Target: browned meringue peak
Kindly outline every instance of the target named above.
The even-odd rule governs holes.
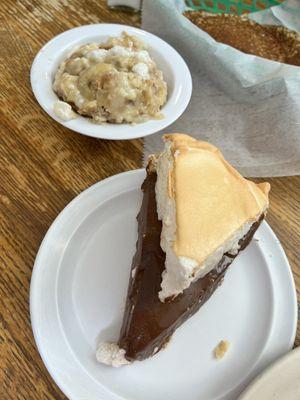
[[[270,188],[269,183],[256,184],[246,179],[226,161],[220,151],[214,146],[206,142],[199,141],[185,134],[169,134],[163,136],[166,143],[165,151],[159,156],[157,165],[158,181],[163,180],[162,175],[166,174],[166,163],[169,167],[167,178],[167,191],[164,201],[161,192],[157,187],[157,197],[159,216],[163,220],[162,241],[162,248],[167,253],[166,266],[166,271],[163,275],[162,290],[159,295],[161,299],[180,293],[194,280],[204,275],[211,270],[222,254],[227,251],[236,252],[238,241],[250,227],[268,207],[268,195]],[[160,205],[164,202],[170,204],[160,212]],[[179,262],[174,268],[174,254]],[[167,201],[168,198],[175,201]],[[178,272],[178,264],[181,270]],[[173,216],[175,210],[175,221]]]

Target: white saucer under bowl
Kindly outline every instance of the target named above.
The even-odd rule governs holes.
[[[155,133],[165,128],[179,118],[186,108],[190,100],[192,91],[192,81],[190,72],[184,60],[174,48],[158,37],[140,29],[125,25],[111,24],[95,24],[83,26],[69,30],[55,37],[42,48],[36,56],[31,69],[31,84],[34,95],[41,106],[53,119],[68,128],[82,134],[98,138],[118,140],[142,137]],[[101,125],[93,123],[89,118],[79,116],[75,119],[68,121],[64,121],[57,117],[53,110],[53,105],[59,99],[52,89],[53,79],[60,63],[71,51],[75,46],[95,42],[103,42],[110,36],[118,36],[124,31],[138,37],[149,46],[148,50],[162,71],[168,86],[168,99],[161,111],[165,118],[158,120],[152,120],[139,124],[105,124]]]
[[[38,349],[47,368],[62,391],[72,400],[183,400],[234,400],[254,377],[271,362],[291,349],[295,337],[297,316],[296,297],[294,283],[288,262],[278,240],[267,223],[263,222],[250,245],[233,263],[227,273],[223,284],[200,310],[175,332],[171,341],[165,349],[150,359],[117,369],[98,364],[95,357],[98,340],[117,340],[124,308],[131,263],[137,237],[136,216],[140,207],[142,195],[140,187],[145,175],[144,170],[135,170],[111,177],[94,185],[75,198],[59,215],[44,238],[37,256],[32,277],[30,299],[32,326]],[[230,342],[229,352],[218,362],[213,356],[213,349],[223,338]]]

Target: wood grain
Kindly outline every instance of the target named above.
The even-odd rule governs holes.
[[[102,141],[78,135],[64,128],[53,121],[43,112],[34,99],[30,89],[29,72],[33,58],[42,45],[54,36],[70,28],[94,22],[114,22],[139,25],[139,15],[112,11],[107,8],[105,0],[18,0],[1,1],[0,14],[0,126],[1,130],[0,143],[0,261],[0,351],[1,357],[0,380],[0,400],[28,399],[32,400],[55,399],[66,399],[49,376],[37,352],[31,331],[29,315],[29,287],[32,268],[36,253],[43,237],[55,217],[76,195],[94,183],[108,176],[141,166],[142,142],[137,140],[123,142]],[[272,179],[271,208],[267,218],[282,243],[292,266],[299,296],[300,282],[299,259],[300,229],[300,177]],[[296,345],[300,345],[300,332],[298,328]]]

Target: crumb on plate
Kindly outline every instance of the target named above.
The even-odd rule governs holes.
[[[228,350],[230,345],[230,343],[226,340],[221,340],[217,346],[214,350],[214,355],[217,360],[222,359]]]

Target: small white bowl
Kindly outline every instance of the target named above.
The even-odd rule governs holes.
[[[186,108],[190,100],[192,91],[192,81],[190,72],[184,60],[173,47],[154,35],[140,29],[124,25],[114,24],[96,24],[83,26],[69,30],[55,37],[42,48],[35,58],[31,70],[31,84],[34,95],[41,106],[53,119],[68,128],[82,134],[98,138],[119,140],[124,139],[130,139],[147,136],[165,128],[179,118]],[[76,46],[93,42],[99,43],[104,41],[110,36],[119,36],[123,31],[136,36],[148,45],[148,50],[158,66],[162,71],[168,86],[168,99],[161,111],[164,116],[162,120],[150,120],[144,123],[136,124],[105,124],[101,125],[93,123],[89,118],[79,116],[75,119],[68,121],[64,121],[57,117],[53,110],[54,103],[59,99],[52,89],[53,79],[60,63],[70,52]]]

